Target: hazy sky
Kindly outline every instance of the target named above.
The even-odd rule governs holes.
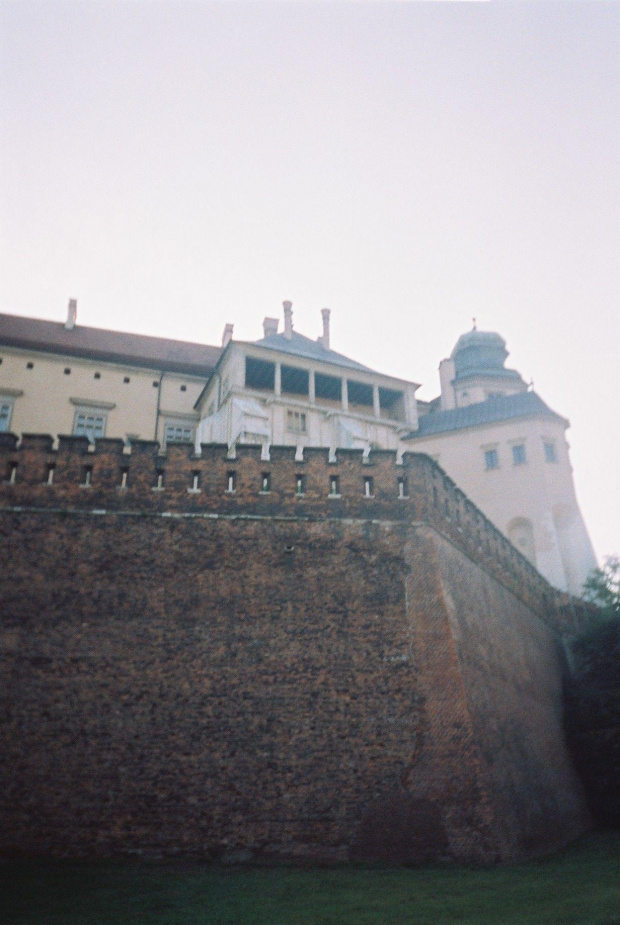
[[[429,399],[438,393],[437,365],[477,316],[479,329],[499,331],[509,343],[510,361],[554,409],[572,420],[569,436],[579,498],[598,556],[620,550],[619,358],[620,354],[620,7],[619,3],[299,2],[74,2],[0,2],[2,113],[0,252],[0,311],[63,320],[69,296],[78,298],[78,323],[219,344],[224,323],[233,321],[238,339],[258,339],[264,315],[280,314],[282,299],[293,300],[295,327],[313,338],[320,333],[320,307],[332,307],[332,347],[370,366],[423,384],[418,395]]]

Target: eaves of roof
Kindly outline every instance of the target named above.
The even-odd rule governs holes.
[[[446,411],[432,412],[420,417],[418,430],[411,433],[402,439],[412,441],[437,434],[453,432],[459,430],[518,418],[539,416],[552,418],[562,423],[566,427],[570,426],[568,420],[559,415],[547,406],[543,400],[534,392],[522,392],[511,395],[490,398],[485,401],[460,408]]]
[[[0,314],[0,345],[48,353],[123,364],[204,377],[210,376],[221,354],[221,348],[187,342],[76,325],[72,330],[67,330],[62,323],[5,314]]]

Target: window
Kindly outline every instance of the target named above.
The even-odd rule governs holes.
[[[104,437],[106,425],[107,416],[105,412],[94,409],[92,410],[85,410],[76,412],[74,423],[74,434],[78,436],[86,436],[92,444],[96,439]]]
[[[513,465],[520,465],[526,463],[526,450],[524,444],[516,444],[512,446]]]
[[[282,365],[281,370],[281,389],[282,393],[297,394],[297,395],[308,396],[309,392],[309,375],[308,371],[303,369]]]
[[[271,362],[259,360],[251,357],[246,357],[245,364],[245,384],[246,388],[274,391],[275,387],[275,364]],[[223,386],[222,393],[226,392]]]
[[[498,453],[497,449],[490,449],[484,451],[485,466],[486,470],[490,470],[499,468],[499,462]]]
[[[348,383],[348,402],[351,407],[360,406],[373,408],[373,387],[367,384],[349,380]]]
[[[372,477],[364,477],[364,496],[368,498],[374,497],[374,481]]]
[[[332,376],[316,373],[315,376],[315,398],[340,403],[342,398],[342,380]]]
[[[329,496],[334,497],[340,497],[339,484],[339,476],[330,476],[330,487]]]
[[[403,392],[380,387],[379,390],[379,401],[381,416],[390,419],[405,421],[404,403],[404,396]]]
[[[296,494],[301,495],[305,493],[305,479],[303,474],[297,474],[295,478],[296,478]]]
[[[271,490],[271,476],[269,472],[262,473],[261,484],[261,493],[269,493]]]
[[[193,425],[182,422],[166,422],[164,438],[166,444],[173,442],[180,443],[193,443]]]
[[[294,433],[305,434],[307,431],[306,413],[289,410],[287,412],[287,430]]]
[[[536,553],[533,526],[531,522],[524,518],[515,518],[508,524],[507,531],[508,538],[515,547],[535,565],[536,563]]]
[[[552,442],[544,442],[544,451],[545,461],[549,463],[557,463],[557,457],[555,444]]]
[[[13,400],[5,397],[0,397],[0,432],[9,432],[13,408]]]

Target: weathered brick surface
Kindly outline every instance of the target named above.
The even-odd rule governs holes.
[[[287,448],[273,448],[268,462],[252,447],[229,460],[223,447],[205,447],[198,458],[185,446],[170,447],[166,457],[158,456],[156,444],[140,443],[128,455],[117,441],[100,441],[95,454],[78,438],[62,438],[57,452],[45,438],[25,437],[20,448],[7,436],[0,441],[8,483],[1,487],[0,537],[5,575],[0,643],[5,671],[0,786],[4,802],[0,839],[1,850],[92,855],[131,851],[194,852],[211,858],[241,850],[264,856],[418,859],[445,854],[481,861],[519,857],[563,843],[588,824],[558,720],[562,667],[556,632],[579,618],[425,456],[409,456],[399,467],[390,453],[374,453],[367,465],[357,453],[341,453],[333,464],[322,449],[309,451],[301,464]],[[327,497],[333,474],[338,475],[339,498]],[[364,479],[371,475],[374,498],[364,498]],[[271,491],[261,495],[262,476],[269,473]],[[303,475],[303,495],[296,494],[297,476]],[[162,472],[164,490],[153,490]],[[200,492],[189,492],[198,474]],[[234,492],[225,491],[234,472]]]

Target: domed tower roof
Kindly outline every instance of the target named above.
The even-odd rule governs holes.
[[[506,378],[521,378],[517,371],[503,368],[508,354],[505,341],[498,333],[478,331],[475,327],[472,331],[460,336],[452,352],[451,357],[455,365],[455,381],[475,376],[488,376]]]

